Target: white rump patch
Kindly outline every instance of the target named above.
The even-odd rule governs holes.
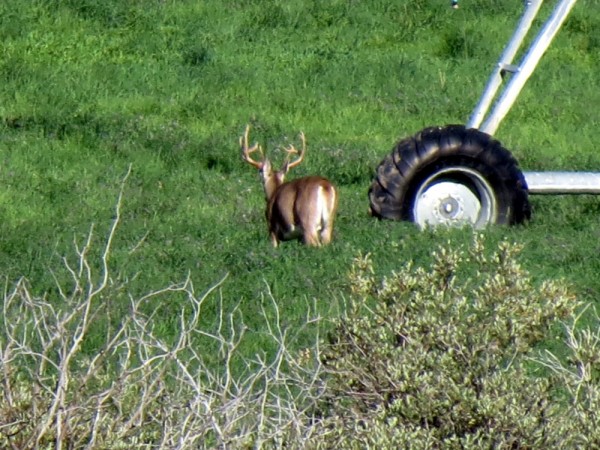
[[[321,221],[319,231],[323,229],[330,221],[330,210],[328,206],[327,198],[325,189],[320,185],[318,196],[318,210],[321,216]],[[335,190],[334,192],[334,196],[333,200],[335,201]]]

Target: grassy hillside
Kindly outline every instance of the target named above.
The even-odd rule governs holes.
[[[409,261],[424,262],[440,241],[470,242],[471,231],[419,232],[412,224],[375,221],[367,216],[367,190],[375,167],[397,140],[426,126],[466,122],[522,8],[521,2],[462,1],[457,11],[446,0],[372,1],[176,1],[17,0],[0,4],[0,272],[9,285],[24,275],[36,291],[53,293],[56,279],[67,277],[60,256],[74,254],[74,241],[82,245],[92,224],[98,254],[113,217],[118,188],[130,164],[133,169],[125,187],[121,221],[110,262],[115,280],[127,281],[130,292],[141,293],[184,279],[188,273],[200,291],[230,273],[221,290],[226,305],[238,304],[251,318],[267,289],[285,306],[283,314],[291,324],[300,320],[306,301],[316,298],[324,315],[336,314],[346,288],[345,276],[355,255],[370,252],[379,269],[386,273]],[[600,157],[596,151],[600,113],[595,106],[600,103],[600,15],[593,0],[580,0],[567,24],[497,134],[526,170],[563,169],[600,170]],[[333,246],[317,250],[290,243],[274,250],[267,238],[262,190],[256,172],[240,161],[237,140],[247,123],[253,124],[252,138],[263,143],[275,160],[281,160],[280,146],[296,141],[301,129],[308,138],[307,160],[289,176],[322,173],[340,187],[341,199]],[[534,218],[529,225],[515,229],[493,228],[483,233],[491,244],[505,237],[525,245],[524,264],[537,278],[566,277],[585,301],[599,301],[600,201],[597,197],[533,198]],[[177,322],[177,302],[164,306],[165,331]]]

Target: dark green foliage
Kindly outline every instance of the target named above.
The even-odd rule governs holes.
[[[545,281],[537,287],[517,261],[518,246],[503,242],[491,254],[478,236],[472,245],[466,252],[448,244],[435,251],[431,266],[415,268],[409,264],[380,280],[374,276],[370,255],[357,257],[350,273],[353,294],[346,314],[338,320],[323,355],[323,361],[331,375],[324,414],[332,430],[326,448],[500,448],[574,448],[579,445],[596,446],[600,437],[594,429],[597,424],[598,391],[597,324],[581,333],[572,330],[580,304],[562,281]],[[568,355],[562,359],[548,353],[540,358],[535,350],[552,332],[559,320],[566,324],[564,353]]]

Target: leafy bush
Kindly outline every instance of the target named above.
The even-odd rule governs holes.
[[[467,250],[453,249],[449,244],[433,253],[434,263],[428,268],[413,268],[410,264],[377,282],[369,255],[356,258],[350,276],[353,296],[346,314],[338,323],[323,357],[331,377],[328,393],[328,420],[333,433],[328,437],[331,448],[569,448],[597,446],[600,441],[597,413],[599,404],[598,374],[600,334],[596,331],[574,332],[576,313],[580,305],[561,281],[546,281],[538,286],[517,262],[520,246],[504,242],[489,256],[479,236],[472,247]],[[560,359],[548,350],[540,357],[537,347],[557,332],[551,328],[559,320],[568,323],[566,357]]]

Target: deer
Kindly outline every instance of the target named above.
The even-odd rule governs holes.
[[[265,155],[261,147],[257,142],[249,148],[248,137],[251,125],[247,125],[243,136],[239,139],[242,159],[260,171],[266,202],[266,216],[270,237],[274,247],[278,247],[281,241],[299,239],[306,245],[319,247],[330,243],[332,239],[333,227],[338,201],[337,190],[329,180],[320,176],[308,176],[285,182],[285,177],[289,170],[297,166],[303,161],[306,150],[306,141],[304,133],[300,132],[302,147],[299,152],[292,144],[284,149],[287,154],[281,170],[274,170],[271,162]],[[253,159],[250,155],[258,151],[260,159]]]

